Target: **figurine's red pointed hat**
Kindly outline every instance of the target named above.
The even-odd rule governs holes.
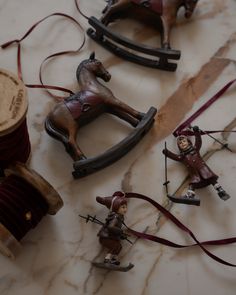
[[[96,197],[96,201],[101,204],[105,206],[109,209],[114,212],[117,212],[121,205],[126,204],[127,204],[127,200],[124,193],[120,191],[116,191],[112,196],[106,197]]]

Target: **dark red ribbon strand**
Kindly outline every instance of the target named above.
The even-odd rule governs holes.
[[[207,109],[216,101],[220,98],[221,98],[224,93],[230,88],[230,86],[236,82],[236,79],[235,79],[229,82],[222,88],[211,98],[202,106],[192,115],[185,121],[181,124],[174,130],[173,134],[175,137],[180,135],[183,134],[184,131],[183,130],[189,127],[194,120],[198,117]],[[223,132],[221,131],[204,131],[203,135],[206,134],[214,133],[219,132]]]
[[[45,58],[41,64],[39,72],[39,78],[41,85],[35,84],[27,84],[25,85],[29,88],[41,88],[45,89],[50,96],[58,100],[65,98],[61,96],[57,96],[53,94],[49,91],[46,89],[58,90],[56,91],[61,91],[71,94],[69,95],[75,94],[70,90],[62,87],[51,85],[47,85],[43,83],[42,74],[42,69],[45,62],[50,59],[58,56],[70,54],[74,54],[80,52],[84,45],[86,40],[84,29],[82,27],[79,22],[69,15],[63,13],[57,12],[59,13],[54,13],[47,16],[37,22],[24,34],[22,38],[9,41],[1,45],[1,48],[4,49],[10,46],[15,43],[17,43],[17,61],[18,77],[23,81],[22,69],[21,54],[21,43],[25,38],[29,36],[32,31],[41,23],[47,19],[53,16],[59,16],[64,17],[70,20],[76,24],[79,28],[83,35],[83,39],[81,45],[75,50],[70,50],[58,52],[51,55]]]
[[[236,133],[236,130],[208,130],[204,131],[200,130],[199,132],[202,136],[203,135],[218,133]],[[182,130],[181,133],[181,135],[191,136],[195,135],[195,132],[191,130]]]
[[[171,220],[175,225],[183,231],[189,234],[196,243],[189,245],[183,245],[177,244],[173,242],[159,237],[144,233],[133,230],[129,228],[127,229],[134,235],[139,238],[145,239],[159,243],[165,245],[176,248],[185,248],[189,247],[198,246],[210,257],[214,260],[222,264],[233,267],[236,267],[236,265],[226,261],[215,255],[205,248],[204,246],[208,245],[224,245],[231,244],[236,242],[236,237],[229,238],[223,239],[200,242],[189,228],[187,227],[181,222],[171,213],[158,203],[152,199],[148,197],[141,194],[135,193],[126,193],[126,198],[134,198],[143,200],[148,202],[161,212],[164,216]]]
[[[78,0],[73,0],[75,1],[75,5],[79,13],[80,14],[86,19],[88,20],[90,18],[84,14],[81,10],[78,3]]]

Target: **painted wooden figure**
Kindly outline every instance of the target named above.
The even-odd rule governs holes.
[[[113,196],[107,197],[96,197],[97,202],[105,206],[109,209],[109,213],[104,224],[103,225],[98,234],[100,244],[108,250],[103,263],[92,262],[94,263],[92,264],[98,267],[112,270],[123,271],[127,271],[131,269],[134,265],[130,263],[128,266],[120,266],[120,261],[118,260],[118,256],[122,248],[121,240],[127,239],[127,234],[123,231],[124,216],[127,211],[127,200],[124,193],[120,192],[114,192]]]
[[[67,151],[74,160],[74,169],[73,176],[76,178],[83,177],[107,166],[119,159],[133,148],[144,136],[150,129],[154,122],[154,118],[157,111],[155,107],[151,107],[147,113],[143,113],[134,109],[117,98],[115,96],[112,91],[98,80],[99,78],[107,82],[111,79],[111,75],[104,67],[101,61],[97,60],[93,52],[88,59],[82,61],[79,65],[76,73],[80,90],[73,95],[56,104],[47,117],[45,123],[45,127],[48,134],[63,143]],[[104,113],[108,113],[117,117],[125,121],[134,127],[132,131],[128,136],[108,150],[101,154],[93,157],[87,158],[80,148],[77,141],[77,134],[79,129],[83,126],[89,123]],[[96,143],[92,142],[93,146]]]
[[[190,177],[189,187],[185,195],[181,197],[168,196],[171,200],[175,202],[187,204],[200,205],[200,200],[195,195],[195,189],[201,188],[205,187],[209,185],[213,185],[219,196],[222,200],[226,200],[230,198],[230,197],[218,182],[218,177],[208,166],[203,159],[200,154],[200,150],[202,143],[201,134],[200,129],[196,126],[194,126],[193,129],[195,136],[195,144],[193,145],[192,141],[188,137],[184,135],[180,135],[177,139],[177,145],[180,151],[178,155],[173,153],[167,149],[164,149],[163,152],[167,157],[173,160],[181,162],[187,167]]]

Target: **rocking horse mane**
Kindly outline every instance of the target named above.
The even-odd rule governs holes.
[[[76,73],[76,78],[77,76],[77,80],[83,67],[90,63],[97,61],[94,59],[95,60],[87,59],[83,61],[82,61],[77,68]]]

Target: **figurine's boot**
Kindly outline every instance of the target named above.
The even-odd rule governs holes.
[[[118,256],[114,255],[113,256],[108,254],[105,258],[104,261],[104,263],[115,265],[120,265],[120,263],[117,259],[117,257]]]
[[[200,205],[200,202],[199,197],[198,199],[195,195],[195,191],[191,189],[188,189],[188,190],[184,196],[182,197],[186,200],[186,204],[189,204],[194,203],[196,205]]]
[[[188,189],[188,190],[184,196],[186,198],[191,199],[195,198],[195,191],[194,191],[190,189]]]
[[[108,253],[105,258],[104,261],[104,263],[110,263],[112,256],[112,254]]]
[[[120,265],[120,261],[119,263],[117,255],[113,255],[111,261],[112,264],[116,265]]]
[[[225,201],[229,199],[230,197],[222,187],[217,183],[218,184],[214,185],[214,189],[215,188],[217,192],[219,197],[223,200]]]

